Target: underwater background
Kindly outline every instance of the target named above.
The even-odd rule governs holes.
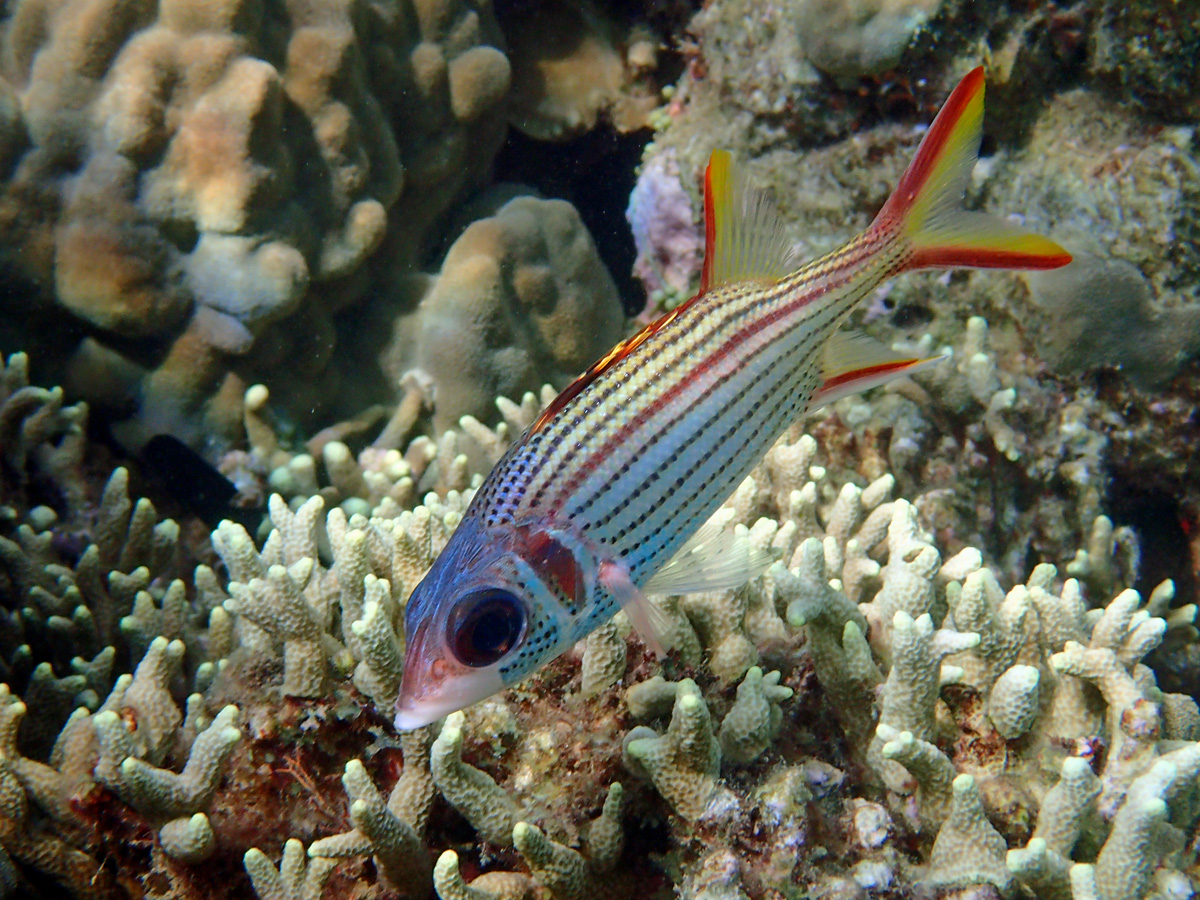
[[[1200,3],[1187,0],[170,0],[6,0],[0,29],[0,898],[435,898],[446,900],[1046,898],[1050,900],[1184,900],[1200,889],[1200,638],[1194,625],[1200,585]],[[938,107],[965,72],[982,63],[986,76],[985,139],[967,205],[1011,217],[1068,247],[1076,261],[1052,273],[963,272],[908,274],[877,293],[851,320],[883,343],[948,361],[818,412],[789,431],[717,514],[779,560],[745,588],[654,600],[676,631],[676,649],[661,662],[619,616],[516,688],[403,736],[390,723],[403,663],[403,608],[491,467],[553,397],[614,343],[696,292],[703,258],[702,171],[713,149],[730,148],[777,204],[802,258],[828,253],[868,225],[898,180]]]

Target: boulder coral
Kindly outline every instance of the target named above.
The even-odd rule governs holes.
[[[644,22],[624,23],[605,5],[587,0],[547,0],[543,2],[507,4],[501,18],[513,67],[513,90],[509,115],[512,125],[533,138],[544,140],[565,140],[591,130],[603,115],[619,130],[625,132],[643,128],[657,101],[657,92],[647,75],[655,67],[658,41]]]
[[[393,261],[411,264],[425,247],[433,224],[485,175],[505,130],[501,105],[509,86],[509,67],[490,7],[461,0],[323,4],[229,0],[214,3],[69,0],[66,4],[21,0],[0,23],[7,116],[5,156],[10,174],[0,194],[7,264],[47,289],[94,337],[76,350],[74,387],[85,396],[101,381],[122,381],[125,399],[145,411],[126,439],[133,444],[162,429],[196,442],[236,420],[242,393],[232,369],[269,362],[264,332],[302,310],[307,332],[331,332],[330,317],[362,291],[351,280],[387,237]]]
[[[517,396],[548,381],[561,388],[616,343],[623,333],[624,317],[616,289],[575,209],[566,201],[518,197],[507,202],[495,215],[472,223],[448,250],[437,279],[426,283],[427,289],[413,313],[396,318],[391,342],[384,352],[384,368],[395,380],[427,384],[435,434],[455,428],[463,415],[492,420],[495,396]]]

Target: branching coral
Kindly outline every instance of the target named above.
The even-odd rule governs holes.
[[[678,685],[670,725],[666,733],[660,736],[648,729],[634,729],[626,738],[624,753],[630,768],[637,774],[649,779],[671,807],[685,819],[693,820],[705,815],[716,792],[721,760],[721,748],[711,725],[708,708],[695,683],[686,679]]]
[[[967,546],[946,560],[916,506],[894,497],[894,479],[883,473],[839,485],[813,439],[790,434],[773,449],[715,518],[780,561],[744,588],[655,600],[680,632],[679,650],[659,664],[643,654],[622,616],[519,689],[398,740],[387,721],[399,682],[403,604],[459,522],[473,489],[429,492],[423,505],[403,509],[394,492],[370,486],[362,462],[337,451],[323,456],[335,488],[305,501],[271,498],[269,530],[261,547],[242,527],[224,522],[212,536],[223,567],[197,566],[190,583],[180,576],[178,530],[158,522],[154,507],[130,500],[125,473],[115,474],[102,500],[95,543],[72,570],[62,564],[44,529],[17,530],[9,566],[33,603],[74,624],[74,642],[96,648],[65,677],[50,661],[29,670],[24,701],[0,706],[0,787],[12,788],[0,843],[17,862],[42,869],[78,896],[116,896],[89,888],[104,852],[176,884],[208,877],[196,860],[241,860],[247,879],[236,893],[301,900],[352,877],[382,890],[451,898],[624,896],[653,874],[641,849],[625,850],[623,807],[658,818],[669,880],[688,898],[719,890],[754,898],[801,882],[813,889],[1031,890],[1055,898],[1150,896],[1153,878],[1184,876],[1191,864],[1180,835],[1195,825],[1200,714],[1191,698],[1161,690],[1141,659],[1167,635],[1191,641],[1194,606],[1171,608],[1173,589],[1165,583],[1144,604],[1134,591],[1118,591],[1106,607],[1089,612],[1083,587],[1045,563],[1006,593],[980,551]],[[455,438],[494,458],[512,432],[467,422]],[[1122,577],[1101,522],[1091,548],[1096,584]],[[836,830],[852,835],[845,864],[821,857],[811,836]],[[427,476],[407,459],[437,460],[440,446],[428,441],[402,454],[409,486]],[[114,818],[153,849],[140,856],[108,837]],[[60,721],[21,731],[34,702],[59,708]],[[534,415],[533,399],[504,407],[514,429]],[[114,674],[140,646],[146,649],[135,674]]]
[[[41,481],[42,491],[52,487],[63,495],[55,498],[62,506],[61,512],[75,514],[84,500],[81,467],[86,446],[85,436],[88,410],[86,404],[65,405],[62,388],[45,389],[30,385],[27,354],[11,354],[0,368],[0,461],[0,485],[4,485],[6,495],[27,494],[32,481]]]

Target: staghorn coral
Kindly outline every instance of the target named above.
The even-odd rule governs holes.
[[[1011,893],[1012,876],[1005,865],[1005,843],[1003,838],[989,822],[984,810],[980,793],[972,775],[962,774],[953,779],[953,796],[948,817],[939,830],[930,855],[929,884],[945,887],[960,887],[993,884],[1004,896]]]
[[[648,728],[635,729],[626,736],[623,752],[629,768],[652,782],[657,790],[677,813],[686,819],[693,820],[705,815],[716,792],[721,759],[721,748],[712,729],[707,706],[694,682],[687,679],[678,685],[669,728],[661,737]]]
[[[431,769],[435,783],[446,800],[467,819],[483,839],[499,845],[508,845],[515,825],[519,818],[519,811],[514,801],[490,776],[461,760],[464,718],[459,712],[448,717],[438,738],[434,743],[431,755]]]
[[[352,760],[346,764],[342,782],[351,801],[350,817],[354,827],[352,831],[317,841],[309,847],[308,855],[315,859],[335,859],[347,856],[370,854],[379,873],[392,885],[413,895],[422,896],[428,890],[423,885],[428,879],[428,861],[423,847],[422,836],[414,825],[401,816],[407,797],[404,783],[399,780],[386,804],[378,792],[360,761]]]
[[[479,876],[468,885],[460,874],[458,856],[453,850],[447,850],[439,858],[434,869],[434,885],[440,900],[531,900],[534,896],[534,886],[532,880],[523,874],[507,872],[489,872]]]
[[[260,850],[253,848],[247,851],[244,858],[245,865],[259,900],[319,900],[325,884],[331,873],[335,861],[320,856],[310,861],[306,860],[303,845],[298,840],[290,839],[286,842],[278,870]]]
[[[50,493],[50,498],[61,514],[73,515],[79,512],[85,496],[81,468],[86,447],[85,436],[88,412],[86,404],[65,405],[62,388],[42,389],[29,384],[29,360],[26,353],[14,353],[0,367],[0,480],[7,498]]]
[[[722,721],[718,735],[724,758],[737,763],[746,764],[752,762],[765,751],[780,729],[782,718],[780,704],[792,697],[793,689],[778,684],[781,676],[778,670],[765,675],[758,666],[751,668],[738,688],[736,701]]]

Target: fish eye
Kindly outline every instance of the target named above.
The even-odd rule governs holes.
[[[512,593],[498,589],[490,589],[469,594],[458,601],[450,617],[448,631],[449,645],[456,658],[466,666],[481,667],[491,665],[507,654],[521,639],[525,625],[524,607]]]

